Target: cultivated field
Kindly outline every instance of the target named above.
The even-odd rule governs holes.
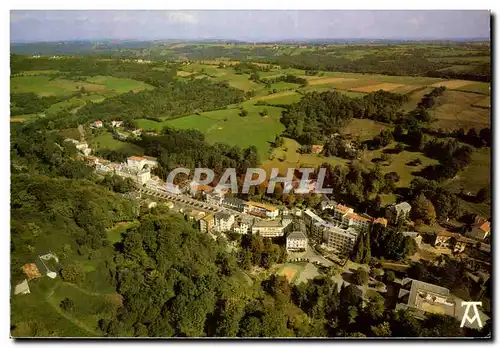
[[[113,138],[111,133],[107,132],[102,132],[96,136],[91,136],[89,140],[89,145],[93,148],[99,149],[103,148],[111,150],[120,150],[128,152],[131,155],[144,155],[144,150],[140,147],[136,145],[127,142],[123,142],[119,140]]]
[[[96,76],[88,79],[89,82],[96,84],[104,85],[107,90],[111,90],[117,94],[126,93],[131,91],[136,92],[146,89],[152,89],[155,88],[143,82],[127,78],[118,78],[110,76]]]
[[[69,95],[78,91],[81,87],[90,92],[102,91],[106,89],[106,86],[99,84],[77,81],[73,81],[65,79],[59,78],[53,80],[48,76],[20,76],[11,78],[11,93],[34,93],[40,96]]]
[[[437,119],[437,121],[432,123],[432,127],[437,128],[441,128],[446,130],[450,130],[462,128],[467,129],[474,127],[478,129],[490,126],[490,110],[482,108],[474,107],[473,105],[484,100],[484,96],[479,94],[451,90],[447,90],[438,100],[438,105],[431,110],[431,115]]]
[[[432,85],[430,86],[433,87],[441,87],[443,86],[449,89],[455,89],[473,84],[475,83],[473,81],[463,80],[451,80],[449,81],[439,82]]]
[[[378,91],[378,90],[391,91],[398,88],[404,87],[406,86],[402,84],[388,83],[383,83],[379,84],[371,85],[360,87],[350,89],[355,92],[363,92],[368,93]]]

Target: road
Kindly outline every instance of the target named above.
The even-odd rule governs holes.
[[[262,220],[262,218],[251,215],[246,214],[235,210],[205,202],[199,201],[190,197],[186,195],[178,195],[172,194],[162,191],[156,189],[151,187],[142,187],[137,189],[142,193],[147,194],[153,197],[167,200],[172,201],[175,205],[175,203],[187,206],[204,211],[216,213],[217,212],[224,212],[232,214],[237,217],[250,216],[258,220]]]

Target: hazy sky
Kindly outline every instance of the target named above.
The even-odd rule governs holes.
[[[106,38],[113,39],[207,39],[273,40],[292,38],[310,39],[315,38],[406,38],[412,39],[427,38],[462,38],[489,37],[490,25],[489,11],[303,11],[271,11],[267,10],[255,11],[130,11],[68,11],[11,11],[11,41],[50,41]]]

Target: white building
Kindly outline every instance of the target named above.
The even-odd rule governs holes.
[[[253,223],[253,218],[242,217],[237,220],[233,226],[233,232],[235,232],[241,234],[247,234],[251,232],[251,230]]]
[[[320,203],[321,207],[322,212],[323,211],[327,209],[335,209],[336,205],[337,207],[337,202],[336,202],[332,200],[325,200]]]
[[[15,295],[24,294],[29,294],[30,292],[28,282],[25,278],[24,281],[23,281],[19,283],[15,286],[14,293]]]
[[[357,240],[359,236],[359,232],[354,229],[350,228],[346,230],[336,226],[330,226],[325,232],[325,236],[327,246],[335,250],[338,254],[343,255],[347,255],[353,250]]]
[[[279,211],[278,207],[272,205],[259,202],[248,201],[247,203],[246,201],[246,206],[244,207],[244,211],[245,213],[265,218],[270,218],[274,219],[275,218],[279,215]]]
[[[102,128],[103,126],[103,122],[99,120],[97,120],[95,121],[90,124],[91,127],[98,128]]]
[[[252,227],[252,234],[259,234],[263,237],[280,237],[284,235],[284,228],[280,220],[262,220],[255,223]]]
[[[214,226],[216,231],[221,232],[231,231],[234,223],[235,223],[235,216],[232,214],[227,213],[223,212],[219,212],[214,215]]]
[[[112,121],[111,122],[111,126],[116,128],[118,127],[122,127],[123,125],[123,121],[119,120],[114,120]]]
[[[299,231],[294,231],[289,234],[286,239],[286,247],[287,251],[303,251],[307,250],[307,238],[305,234],[303,232]]]
[[[133,167],[127,167],[122,167],[114,173],[122,177],[129,178],[137,182],[142,185],[148,183],[151,179],[151,174],[149,169],[137,169]]]
[[[389,206],[386,210],[386,217],[389,221],[389,222],[393,224],[397,224],[400,220],[404,220],[409,218],[409,215],[411,211],[411,205],[407,202],[401,202],[401,203]]]

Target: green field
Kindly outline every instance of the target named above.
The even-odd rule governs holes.
[[[295,92],[291,92],[288,94],[284,94],[280,95],[276,94],[276,96],[277,97],[268,99],[267,102],[270,104],[292,104],[300,101],[302,97],[303,96]]]
[[[479,93],[483,94],[490,95],[491,91],[491,88],[489,83],[482,82],[479,82],[458,88],[457,89],[461,91],[466,91]]]
[[[142,119],[138,121],[138,125],[145,130],[161,130],[164,126],[169,126],[180,129],[196,129],[204,133],[207,141],[211,143],[219,142],[242,147],[247,147],[253,145],[257,147],[261,159],[265,159],[269,150],[270,142],[274,141],[276,135],[283,131],[284,127],[279,120],[281,116],[281,108],[269,106],[255,106],[250,102],[246,102],[242,104],[244,109],[248,111],[248,117],[243,117],[239,116],[240,110],[239,108],[219,110],[201,113],[200,115],[191,115],[171,120],[167,120],[163,122],[156,122]],[[265,118],[258,114],[264,109],[268,109],[268,114]]]
[[[349,124],[342,128],[340,133],[342,134],[351,136],[353,138],[359,137],[359,141],[364,141],[372,139],[377,135],[384,129],[389,128],[386,124],[379,123],[369,119],[361,119],[353,118]]]
[[[93,136],[89,139],[89,143],[92,148],[104,148],[112,150],[119,150],[123,151],[130,152],[130,154],[139,155],[144,155],[144,150],[140,147],[134,144],[126,142],[123,142],[113,138],[111,133],[105,131],[103,132],[101,131],[97,136]]]
[[[20,76],[11,78],[11,93],[34,93],[40,96],[63,95],[69,95],[75,92],[77,92],[80,87],[84,87],[89,92],[101,91],[107,89],[104,85],[89,83],[88,82],[74,81],[60,78],[52,79],[48,76]]]
[[[121,241],[122,239],[122,234],[126,232],[130,229],[138,226],[140,222],[136,221],[132,221],[134,222],[121,222],[119,223],[115,226],[107,230],[107,236],[109,241],[113,244],[114,244]]]
[[[118,78],[110,76],[95,76],[86,80],[95,84],[104,85],[107,89],[112,91],[117,94],[126,93],[132,91],[137,92],[146,89],[154,89],[154,87],[143,82],[127,78]]]

